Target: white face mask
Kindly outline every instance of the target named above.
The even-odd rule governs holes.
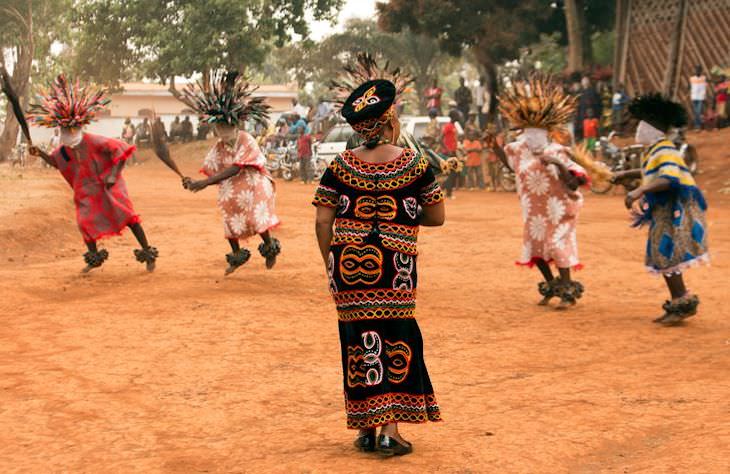
[[[226,124],[216,124],[215,129],[218,136],[221,140],[226,141],[231,141],[235,139],[236,135],[236,128],[230,125]]]
[[[79,128],[77,129],[72,129],[62,128],[60,135],[60,142],[64,145],[69,147],[74,148],[80,144],[83,137],[83,130]]]
[[[639,122],[636,132],[635,139],[637,143],[644,145],[651,145],[659,141],[664,138],[666,134],[662,131],[657,129],[648,123],[643,120]]]
[[[522,136],[523,141],[527,144],[530,151],[535,152],[540,152],[549,144],[548,137],[548,131],[543,129],[531,128],[526,128],[523,133]]]

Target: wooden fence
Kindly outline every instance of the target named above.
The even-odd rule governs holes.
[[[614,69],[614,86],[623,83],[630,95],[653,91],[660,91],[685,103],[689,103],[689,79],[697,65],[701,65],[706,75],[715,67],[730,67],[730,0],[617,0],[616,36],[617,40]]]

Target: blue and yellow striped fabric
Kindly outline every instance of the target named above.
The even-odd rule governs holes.
[[[686,187],[696,187],[696,183],[682,156],[674,143],[668,140],[662,140],[651,147],[642,160],[642,165],[643,185],[649,184],[657,178],[665,178],[672,182],[673,187],[679,186]]]

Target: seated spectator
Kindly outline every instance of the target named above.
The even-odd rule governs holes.
[[[170,127],[170,131],[169,135],[170,141],[174,142],[180,140],[182,137],[182,125],[179,116],[176,116]]]
[[[193,125],[191,121],[189,116],[186,116],[181,125],[181,137],[183,142],[188,142],[193,140]]]
[[[206,140],[209,134],[210,130],[210,124],[201,117],[199,117],[198,127],[197,134],[197,140]]]

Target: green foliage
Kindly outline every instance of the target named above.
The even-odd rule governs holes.
[[[596,65],[607,66],[613,65],[615,45],[615,31],[604,31],[602,32],[596,32],[591,35],[593,54],[594,61]]]
[[[561,74],[567,67],[566,48],[561,42],[562,35],[558,32],[550,34],[540,34],[540,41],[529,48],[530,52],[526,59],[531,64],[533,68],[552,74]]]
[[[247,1],[215,0],[169,0],[162,2],[143,0],[85,0],[77,5],[74,23],[77,27],[73,45],[77,51],[75,69],[80,73],[104,83],[113,83],[139,75],[158,78],[163,81],[172,76],[189,76],[220,68],[244,70],[263,62],[272,45],[282,45],[291,40],[293,35],[305,37],[309,34],[306,18],[332,19],[344,0],[253,0]]]
[[[378,5],[380,16],[379,20],[382,27],[389,31],[400,31],[406,27],[438,39],[442,48],[451,54],[461,55],[465,48],[473,47],[481,64],[494,64],[519,58],[521,54],[521,49],[529,46],[545,65],[552,70],[558,70],[563,62],[558,57],[560,47],[567,44],[567,34],[563,0],[516,0],[392,0]],[[613,30],[615,13],[615,0],[592,0],[584,2],[587,27],[586,34],[593,35],[599,40],[594,46],[602,49],[599,64],[603,64],[609,39],[602,32]]]
[[[348,64],[357,53],[363,51],[369,52],[379,58],[381,65],[388,61],[394,67],[400,67],[416,77],[415,90],[423,89],[431,76],[438,75],[440,67],[449,67],[445,55],[441,52],[437,41],[425,35],[414,33],[407,28],[398,33],[390,33],[380,30],[375,20],[355,19],[349,21],[342,32],[330,36],[318,43],[308,41],[298,42],[277,50],[272,56],[273,60],[263,67],[279,79],[295,80],[301,87],[310,86],[306,99],[312,103],[328,93],[327,84],[335,77],[340,74],[344,65]]]

